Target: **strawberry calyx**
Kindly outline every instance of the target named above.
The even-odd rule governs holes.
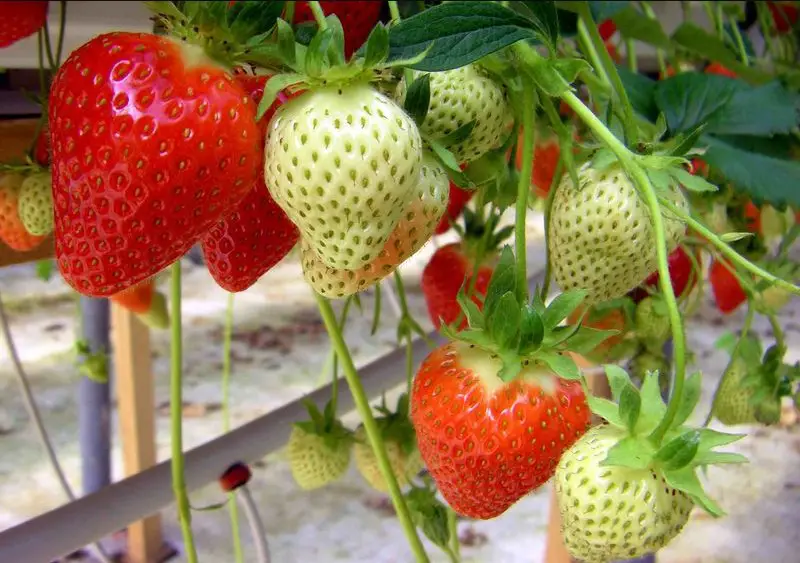
[[[409,399],[407,394],[403,393],[398,399],[397,404],[394,410],[388,409],[385,404],[385,396],[381,405],[375,409],[381,415],[374,418],[383,439],[389,441],[393,441],[399,445],[405,454],[411,454],[416,448],[416,434],[409,417]]]
[[[662,439],[654,440],[651,433],[656,429],[667,411],[660,389],[658,371],[647,371],[640,390],[636,388],[625,370],[615,365],[606,365],[605,368],[612,394],[612,400],[587,395],[587,401],[591,411],[606,420],[618,433],[618,441],[609,450],[603,465],[623,467],[639,471],[649,471],[663,478],[668,486],[683,492],[708,513],[716,517],[724,514],[722,508],[707,495],[697,475],[697,468],[718,464],[747,462],[747,458],[737,453],[714,451],[718,447],[740,440],[745,435],[724,433],[706,428],[695,428],[684,425],[700,398],[701,378],[700,373],[695,373],[687,379],[676,416]]]
[[[467,298],[463,286],[458,294],[457,300],[467,319],[468,328],[459,332],[456,326],[442,326],[442,332],[451,340],[465,342],[485,350],[502,363],[497,375],[503,382],[510,382],[518,378],[523,370],[538,367],[565,379],[579,380],[582,374],[570,353],[584,354],[592,350],[600,343],[619,331],[594,329],[580,325],[560,325],[585,299],[585,291],[572,291],[563,293],[546,306],[538,295],[534,296],[530,303],[520,301],[515,272],[515,259],[510,247],[505,245],[488,285],[482,312],[472,300]]]
[[[445,550],[449,549],[451,531],[448,525],[448,509],[437,497],[435,488],[429,482],[423,486],[412,485],[411,489],[406,493],[405,498],[412,520],[432,543]]]
[[[306,408],[309,415],[309,419],[304,421],[295,422],[294,425],[307,433],[318,436],[323,439],[326,446],[333,450],[337,448],[343,443],[352,443],[354,439],[353,432],[346,428],[339,419],[335,416],[335,406],[332,401],[328,401],[322,413],[317,406],[309,400],[305,400],[303,403]]]

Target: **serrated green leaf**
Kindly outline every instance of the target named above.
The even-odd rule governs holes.
[[[699,400],[701,393],[701,388],[702,378],[700,372],[695,372],[686,379],[681,397],[681,400],[672,425],[676,427],[684,424],[694,410]]]
[[[745,437],[745,434],[734,434],[718,431],[711,429],[705,428],[700,430],[699,451],[704,452],[709,451],[714,448],[736,442]]]
[[[622,390],[628,385],[633,385],[629,375],[625,370],[618,366],[613,364],[607,364],[603,366],[609,385],[612,395],[615,401],[620,401]]]
[[[588,406],[593,413],[601,417],[611,424],[620,428],[624,428],[626,427],[619,414],[619,410],[617,404],[607,399],[597,397],[587,394],[586,398]]]
[[[271,77],[267,80],[264,90],[264,94],[258,106],[257,113],[257,119],[261,119],[266,112],[274,102],[279,92],[290,86],[305,81],[304,75],[291,73],[292,74],[278,74]]]
[[[402,21],[391,29],[389,35],[390,50],[389,62],[415,57],[428,48],[427,57],[410,67],[420,70],[431,71],[442,71],[462,67],[523,39],[532,39],[536,37],[535,28],[530,20],[499,4],[492,2],[447,2],[430,8]]]
[[[670,49],[671,45],[670,40],[657,20],[651,19],[631,6],[614,13],[613,20],[618,30],[624,37],[639,40],[659,48],[666,49]]]
[[[520,307],[515,295],[513,292],[508,292],[501,296],[492,310],[490,316],[487,312],[486,321],[488,325],[489,333],[497,344],[505,349],[516,349],[518,343],[520,319]]]
[[[238,42],[243,43],[253,36],[266,33],[274,27],[283,10],[285,2],[276,1],[267,3],[249,2],[238,2],[229,7],[223,2],[216,3],[219,11],[211,16],[214,22],[223,21],[227,15],[231,34]],[[200,4],[211,5],[211,2],[200,2]]]
[[[696,430],[691,430],[669,441],[660,448],[654,457],[655,460],[663,470],[668,471],[678,470],[689,465],[696,455],[698,451],[700,438],[700,432]]]
[[[371,32],[367,40],[364,63],[364,67],[369,68],[376,66],[386,60],[389,54],[389,31],[379,22]]]
[[[519,349],[522,354],[530,353],[538,349],[541,345],[545,332],[545,328],[541,318],[532,305],[526,304],[522,310],[522,318],[520,326],[520,336]]]
[[[278,48],[280,53],[286,64],[293,68],[296,62],[296,43],[294,37],[294,33],[290,24],[281,19],[277,19],[277,32]]]
[[[582,376],[581,372],[571,355],[548,352],[535,355],[537,359],[543,362],[560,378],[568,380],[579,380]]]
[[[657,372],[649,372],[645,377],[641,387],[640,393],[642,402],[640,418],[637,427],[637,433],[646,434],[655,429],[666,411],[666,406],[662,398]]]
[[[627,436],[609,449],[606,459],[599,464],[602,466],[616,466],[627,467],[633,469],[647,469],[651,464],[653,457],[653,447],[645,440],[639,439],[633,436]]]
[[[542,320],[546,328],[551,329],[557,326],[573,312],[577,309],[580,304],[584,301],[587,292],[583,290],[578,290],[560,293],[547,307],[542,315]]]
[[[404,103],[404,107],[407,113],[414,119],[417,124],[421,124],[428,112],[430,101],[430,74],[423,74],[415,79],[408,88]]]
[[[485,320],[484,316],[474,301],[466,296],[463,285],[457,295],[457,302],[466,316],[468,324],[472,329],[481,329],[485,328]]]
[[[531,22],[534,28],[545,43],[549,45],[551,49],[554,49],[558,39],[559,24],[558,20],[558,16],[554,1],[550,0],[538,1],[525,1],[520,3],[528,9],[522,14],[530,14],[526,16]]]
[[[584,355],[588,354],[594,350],[602,343],[612,336],[619,334],[618,330],[602,330],[584,326],[580,326],[569,338],[566,344],[566,349],[580,355]]]
[[[639,418],[641,406],[641,399],[638,390],[631,384],[624,385],[620,394],[619,405],[619,412],[620,418],[633,435],[636,431],[636,426]]]
[[[777,80],[759,87],[753,87],[740,83],[724,110],[713,119],[710,119],[706,133],[718,135],[742,135],[765,136],[789,133],[798,123],[798,96],[788,90]]]
[[[696,503],[713,516],[718,517],[724,515],[723,510],[712,500],[706,494],[697,476],[694,468],[690,467],[685,467],[675,471],[667,471],[663,472],[664,478],[669,486],[684,492],[688,494],[692,499]]]
[[[723,111],[739,87],[738,82],[724,76],[691,72],[681,73],[658,82],[654,94],[654,100],[659,110],[665,115],[670,131],[675,132],[683,132],[688,131],[712,119]]]
[[[718,191],[718,186],[712,184],[699,175],[694,175],[681,168],[672,168],[670,173],[674,179],[690,191],[698,193]]]

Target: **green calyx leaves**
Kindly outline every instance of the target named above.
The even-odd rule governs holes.
[[[309,400],[305,400],[303,404],[306,408],[309,415],[309,419],[305,421],[296,422],[295,425],[308,433],[322,437],[329,448],[335,449],[343,443],[351,443],[354,439],[353,434],[350,430],[346,428],[336,416],[335,407],[332,401],[328,402],[323,411],[320,411],[316,404]]]
[[[376,417],[375,421],[384,440],[393,442],[399,444],[406,454],[410,454],[417,448],[416,438],[416,434],[409,418],[409,402],[408,395],[404,393],[400,395],[394,410],[388,409],[385,404],[385,396],[381,405],[375,409],[381,415]]]
[[[470,327],[460,333],[450,327],[442,327],[443,333],[450,338],[474,344],[494,353],[502,360],[502,367],[498,376],[505,381],[510,381],[517,377],[523,368],[535,363],[565,379],[576,380],[581,378],[580,370],[569,352],[581,354],[596,347],[601,342],[617,331],[603,331],[580,326],[561,326],[562,321],[575,311],[585,297],[585,292],[567,292],[560,295],[546,306],[537,295],[529,302],[521,301],[516,278],[514,254],[507,245],[503,250],[490,280],[482,310],[461,290],[457,298]]]
[[[622,435],[618,443],[610,449],[604,465],[621,466],[636,470],[648,470],[661,474],[670,486],[686,493],[696,503],[713,516],[720,516],[724,512],[705,492],[697,476],[696,470],[701,467],[718,464],[747,462],[746,458],[740,454],[714,451],[714,448],[732,443],[740,439],[743,435],[728,434],[705,428],[692,428],[685,424],[700,398],[701,375],[697,372],[687,379],[675,417],[663,439],[654,442],[652,434],[659,424],[667,411],[660,389],[658,371],[647,372],[640,390],[636,388],[625,370],[615,365],[607,365],[605,368],[613,400],[594,397],[587,393],[587,400],[591,410],[622,431]]]

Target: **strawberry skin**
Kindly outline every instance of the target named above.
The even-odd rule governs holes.
[[[421,284],[430,318],[435,328],[439,329],[443,323],[448,325],[455,322],[462,311],[456,300],[457,294],[463,285],[467,291],[471,279],[474,274],[474,265],[466,253],[462,243],[451,243],[438,249],[423,270]],[[493,270],[489,259],[478,267],[472,300],[482,310],[482,300],[477,296],[485,296]],[[462,329],[466,327],[466,317],[458,328]]]
[[[223,69],[204,57],[199,48],[150,34],[121,32],[98,36],[73,52],[56,75],[51,90],[49,112],[55,215],[56,256],[63,278],[81,294],[99,297],[112,295],[154,275],[187,252],[215,223],[234,209],[254,185],[260,166],[255,104]]]
[[[737,78],[737,75],[732,71],[728,69],[720,63],[713,62],[706,67],[704,72],[707,74],[715,74],[725,76],[731,78]]]
[[[607,19],[602,22],[598,25],[598,30],[600,35],[604,42],[611,38],[617,30],[615,23],[611,19]]]
[[[777,34],[788,34],[798,19],[798,9],[794,2],[788,2],[782,1],[780,2],[768,1],[767,6],[772,16]]]
[[[448,205],[445,213],[435,231],[437,235],[442,234],[450,230],[452,223],[456,221],[465,207],[473,196],[475,192],[461,189],[450,181],[449,192],[449,196]]]
[[[258,174],[254,186],[234,212],[211,228],[201,241],[202,250],[210,273],[219,286],[230,292],[243,291],[252,286],[257,280],[285,257],[299,240],[299,231],[273,199],[264,182],[262,174]],[[263,96],[267,76],[237,75],[236,80],[257,105]],[[289,99],[281,92],[276,101],[264,115],[259,123],[264,136],[270,119],[279,105]],[[261,151],[259,161],[263,160],[263,136],[258,145]]]
[[[336,15],[339,19],[344,30],[345,48],[345,56],[348,58],[364,44],[372,30],[379,21],[382,2],[372,1],[358,1],[341,0],[337,1],[320,1],[320,6],[326,15]],[[295,2],[295,12],[294,19],[295,23],[315,20],[307,1]]]
[[[679,246],[668,255],[668,268],[673,289],[676,296],[682,296],[687,289],[691,290],[696,282],[696,277],[693,277],[693,264],[691,259],[683,247]],[[650,275],[640,287],[632,291],[629,295],[636,304],[648,297],[648,289],[659,291],[659,275],[657,270]],[[701,257],[697,254],[697,260],[700,261]]]
[[[736,310],[740,305],[746,301],[747,297],[738,280],[726,264],[715,260],[711,265],[709,272],[709,279],[718,309],[724,314],[728,314]]]
[[[48,1],[2,1],[0,5],[0,48],[8,47],[18,41],[34,34],[43,27],[47,17]]]
[[[422,364],[414,380],[410,402],[410,416],[416,432],[421,455],[444,498],[457,513],[470,518],[487,519],[499,516],[518,500],[551,478],[562,453],[588,429],[590,416],[580,384],[558,379],[544,368],[525,367],[521,373],[522,378],[505,384],[496,376],[502,362],[482,349],[462,342],[452,342],[433,351]]]

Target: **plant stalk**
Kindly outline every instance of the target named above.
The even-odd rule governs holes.
[[[517,290],[518,298],[521,303],[528,303],[527,260],[526,221],[532,174],[534,164],[535,126],[535,93],[533,84],[527,76],[523,76],[523,141],[521,161],[522,165],[519,175],[515,213],[515,242]]]

